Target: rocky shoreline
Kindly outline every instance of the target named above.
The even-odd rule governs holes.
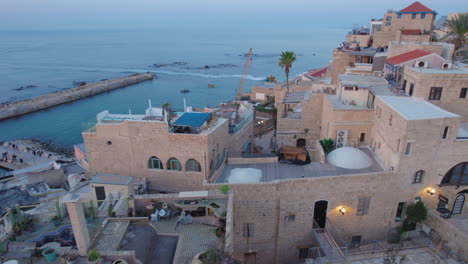
[[[19,101],[5,103],[0,105],[0,120],[6,119],[55,106],[61,104],[69,102],[112,90],[148,80],[152,80],[155,76],[154,74],[147,72],[149,73],[135,74],[110,80],[106,80],[90,84],[80,86],[31,98]]]

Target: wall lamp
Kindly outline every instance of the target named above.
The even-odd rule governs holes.
[[[343,215],[346,213],[346,209],[344,207],[340,207],[338,211]]]
[[[432,196],[435,194],[435,189],[433,188],[428,188],[427,191],[428,194]]]

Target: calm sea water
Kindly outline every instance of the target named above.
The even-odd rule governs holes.
[[[200,30],[196,31],[184,30],[106,31],[0,31],[0,103],[27,98],[72,87],[74,81],[82,81],[91,82],[124,76],[137,72],[151,71],[158,75],[156,79],[113,91],[0,122],[0,141],[18,139],[36,139],[52,142],[61,147],[70,147],[75,143],[82,142],[81,134],[82,126],[94,119],[96,114],[103,110],[109,110],[114,113],[128,113],[129,109],[135,114],[143,113],[150,98],[154,106],[168,102],[175,108],[183,106],[180,90],[185,89],[191,90],[186,99],[189,105],[201,107],[214,105],[234,98],[245,59],[242,55],[253,47],[254,55],[245,89],[250,91],[250,86],[261,81],[272,73],[279,81],[284,80],[284,74],[277,64],[279,53],[285,50],[295,51],[297,58],[290,75],[298,74],[308,70],[326,65],[331,59],[331,49],[341,41],[347,29],[343,28],[329,29],[294,28],[278,32],[274,30],[257,30],[253,27],[245,31],[237,32]],[[216,88],[208,88],[206,84],[214,84]],[[202,69],[207,64],[210,69]],[[152,64],[161,64],[156,67]]]

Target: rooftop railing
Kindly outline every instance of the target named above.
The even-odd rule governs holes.
[[[234,134],[238,132],[253,119],[253,113],[251,113],[251,114],[242,120],[242,121],[235,125],[230,125],[229,128],[229,132],[230,134]]]

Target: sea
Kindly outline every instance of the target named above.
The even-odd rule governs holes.
[[[294,51],[297,58],[291,70],[291,76],[327,65],[332,57],[332,49],[342,41],[348,29],[318,27],[314,29],[304,25],[281,30],[255,30],[254,26],[238,31],[176,29],[172,30],[156,29],[134,30],[76,30],[0,31],[0,103],[24,99],[73,87],[79,82],[89,83],[148,71],[157,74],[155,79],[25,115],[0,122],[0,141],[20,139],[34,139],[51,143],[59,147],[68,148],[83,141],[81,135],[82,130],[94,122],[96,114],[106,109],[113,113],[122,113],[142,114],[151,101],[153,107],[168,103],[175,109],[182,109],[183,97],[180,91],[186,89],[190,91],[186,96],[188,105],[197,107],[212,106],[234,99],[248,50],[253,49],[253,57],[243,92],[249,92],[251,86],[264,81],[266,77],[272,75],[279,81],[285,81],[284,71],[277,65],[281,51]],[[215,88],[209,88],[207,84],[213,84]]]

